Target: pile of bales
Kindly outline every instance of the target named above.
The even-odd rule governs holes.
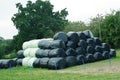
[[[63,32],[59,32],[55,34],[53,38],[42,39],[32,40],[28,41],[23,43],[23,50],[19,50],[17,53],[17,64],[20,65],[24,66],[35,67],[39,68],[39,67],[43,68],[56,69],[62,69],[66,67],[78,65],[86,63],[88,63],[101,60],[108,59],[116,56],[116,53],[114,49],[110,49],[110,46],[106,43],[102,43],[100,39],[99,41],[99,38],[93,36],[93,35],[90,30],[86,30],[82,32],[69,32],[67,33]]]
[[[66,33],[64,32],[59,32],[54,35],[53,38],[39,39],[32,40],[24,42],[22,48],[24,49],[17,52],[17,56],[16,63],[18,65],[25,66],[37,68],[42,68],[57,69],[61,69],[72,66],[88,63],[102,60],[111,58],[116,56],[116,52],[115,49],[111,49],[109,45],[106,43],[102,43],[100,39],[96,37],[95,38],[90,30],[84,30],[86,31],[78,32],[70,32]],[[1,62],[0,60],[0,64],[1,66]]]

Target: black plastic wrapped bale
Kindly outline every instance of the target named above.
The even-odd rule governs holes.
[[[66,56],[65,52],[63,48],[58,48],[50,50],[49,55],[49,57],[65,57]]]
[[[0,61],[0,65],[1,67],[0,68],[6,68],[15,67],[16,66],[16,62],[14,60],[10,59],[3,59],[1,60]]]
[[[110,49],[110,45],[106,43],[102,43],[102,47],[104,51],[108,51],[109,53]]]
[[[33,63],[33,67],[35,68],[39,68],[40,66],[40,58],[37,58]]]
[[[84,55],[78,55],[76,56],[77,62],[78,65],[83,64],[86,62],[86,59]]]
[[[115,49],[110,49],[110,54],[109,52],[110,56],[111,57],[116,57],[116,53]]]
[[[101,41],[98,37],[94,37],[94,41],[95,45],[97,45],[102,46],[102,42]]]
[[[95,43],[93,38],[88,38],[87,41],[88,46],[90,46],[95,47]]]
[[[77,55],[76,51],[72,48],[68,48],[66,51],[66,55],[69,56],[76,56]]]
[[[80,40],[83,39],[81,40],[86,40],[86,35],[82,32],[77,32],[78,35]]]
[[[68,56],[64,59],[66,60],[66,65],[67,67],[72,66],[78,65],[77,64],[77,62],[76,57],[72,56]]]
[[[94,37],[91,31],[90,30],[86,30],[82,32],[86,35],[86,38],[93,38]]]
[[[85,55],[86,51],[83,47],[79,47],[75,49],[77,50],[76,51],[77,55]]]
[[[93,55],[96,61],[102,60],[103,58],[102,54],[99,52],[95,52],[95,54]]]
[[[80,40],[78,43],[79,48],[80,47],[83,47],[85,50],[87,48],[87,44],[85,40]]]
[[[68,38],[65,32],[59,32],[55,34],[53,38],[55,39],[53,40],[61,40],[65,42],[65,44],[68,40]]]
[[[86,52],[89,53],[94,54],[95,51],[93,47],[91,46],[87,46]]]
[[[49,41],[46,40],[44,41],[40,41],[38,44],[39,48],[44,49],[50,49],[61,48],[65,48],[65,44],[64,41],[60,40],[47,40]]]
[[[49,58],[41,58],[40,61],[40,67],[44,68],[48,68],[48,64]]]
[[[95,60],[93,55],[91,54],[87,54],[86,56],[86,60],[89,64],[89,62],[94,62]]]
[[[68,36],[68,40],[72,41],[76,43],[78,43],[79,39],[79,37],[77,33],[75,32],[68,32],[67,35]]]
[[[74,48],[74,50],[77,46],[77,43],[76,43],[72,41],[68,41],[66,45],[68,48]]]
[[[23,66],[22,65],[22,60],[24,59],[17,59],[17,65]]]
[[[64,59],[60,57],[56,57],[58,58],[51,58],[48,63],[48,68],[53,69],[62,69],[66,67],[66,63]]]
[[[110,57],[110,55],[108,51],[104,51],[102,54],[103,58],[105,59],[109,59]]]
[[[50,50],[48,49],[43,50],[45,49],[39,49],[35,52],[37,53],[35,55],[37,58],[48,57]]]
[[[24,58],[24,53],[23,55],[24,51],[25,50],[19,50],[17,53],[17,58]]]
[[[95,48],[95,52],[99,52],[102,53],[103,51],[103,50],[102,46],[96,45]]]
[[[0,70],[2,67],[2,60],[0,60]]]

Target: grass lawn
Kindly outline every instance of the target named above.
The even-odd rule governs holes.
[[[0,72],[0,80],[120,80],[120,61],[119,63],[120,59],[120,49],[118,49],[117,52],[117,57],[115,58],[113,58],[109,60],[105,60],[96,62],[83,65],[76,66],[67,68],[66,69],[58,70],[52,70],[37,68],[31,69],[27,67],[15,67],[11,69],[1,69]]]

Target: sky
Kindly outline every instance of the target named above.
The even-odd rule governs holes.
[[[96,16],[98,14],[102,14],[104,15],[111,12],[111,10],[120,10],[120,0],[49,0],[54,6],[54,11],[63,10],[61,9],[67,8],[67,10],[69,14],[67,17],[68,20],[71,21],[85,21],[83,22],[87,23],[91,20],[89,19],[92,18]],[[9,0],[11,1],[5,0],[0,0],[0,36],[6,39],[12,39],[14,35],[17,35],[18,33],[18,32],[13,23],[11,20],[11,18],[13,15],[13,14],[17,13],[17,9],[15,4],[20,2],[22,4],[25,6],[25,4],[26,4],[28,0]],[[37,0],[32,0],[30,1],[34,2]]]

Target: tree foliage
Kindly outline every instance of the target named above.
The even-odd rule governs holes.
[[[66,25],[64,30],[62,30],[66,32],[73,31],[82,31],[88,29],[90,29],[90,27],[86,26],[87,25],[83,22],[81,21],[78,21],[74,22],[68,22],[68,24]]]
[[[95,18],[91,19],[89,26],[90,26],[93,28],[91,29],[95,36],[96,36],[100,37],[101,34],[101,38],[102,41],[110,44],[112,48],[119,47],[120,47],[119,43],[120,45],[120,35],[119,37],[120,33],[120,11],[112,11],[111,13],[104,16],[100,15],[97,15]]]
[[[101,29],[102,40],[109,43],[111,46],[112,47],[120,47],[119,43],[120,45],[120,11],[113,11],[111,14],[107,14],[103,20],[101,26],[102,24]]]
[[[34,3],[30,1],[29,0],[24,8],[23,5],[21,3],[17,3],[16,6],[18,9],[18,13],[14,14],[14,17],[13,15],[12,20],[15,26],[18,30],[18,35],[14,36],[13,44],[14,44],[16,50],[21,49],[21,46],[24,41],[27,41],[33,39],[39,39],[45,37],[50,37],[55,33],[58,31],[63,30],[65,25],[67,24],[66,16],[68,15],[68,12],[64,9],[60,11],[54,12],[53,9],[53,5],[48,1],[46,1],[38,0]]]

